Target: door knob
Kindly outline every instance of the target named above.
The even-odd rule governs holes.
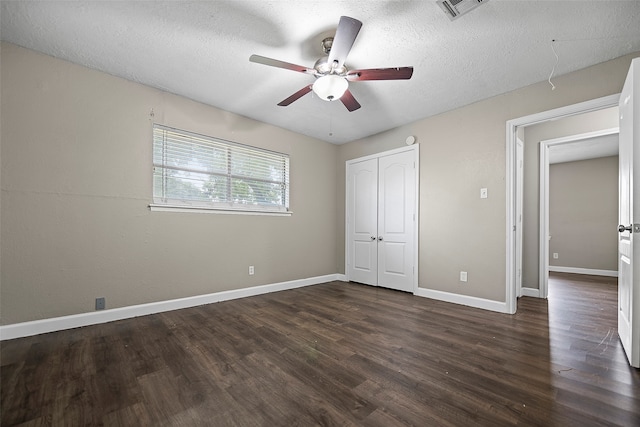
[[[621,225],[619,225],[618,230],[621,234],[622,233],[626,231],[632,232],[632,225],[627,226]]]
[[[383,239],[382,235],[381,237],[380,235],[378,238],[379,241],[382,241]]]
[[[376,237],[375,236],[371,236],[371,240],[374,241],[376,240]]]

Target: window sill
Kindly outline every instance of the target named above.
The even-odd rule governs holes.
[[[195,207],[160,204],[155,204],[151,203],[149,207],[151,211],[164,212],[202,213],[205,214],[225,214],[271,216],[290,216],[294,213],[291,211],[281,211],[259,210],[251,210],[215,208],[208,208],[199,206]]]

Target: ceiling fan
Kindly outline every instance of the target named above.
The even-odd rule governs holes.
[[[410,79],[413,72],[413,67],[404,67],[369,69],[349,70],[344,63],[353,45],[362,25],[359,20],[345,16],[341,16],[338,27],[334,37],[325,38],[322,43],[323,49],[328,56],[321,58],[310,68],[258,55],[251,55],[249,60],[253,62],[313,75],[316,79],[314,83],[304,87],[276,105],[287,106],[312,91],[323,100],[330,101],[340,100],[349,111],[355,111],[361,107],[348,88],[349,82],[371,80],[389,80]]]

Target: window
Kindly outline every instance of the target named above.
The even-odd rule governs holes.
[[[172,208],[213,209],[231,211],[247,211],[285,213],[289,211],[289,155],[283,154],[154,124],[153,129],[153,201],[152,208]]]

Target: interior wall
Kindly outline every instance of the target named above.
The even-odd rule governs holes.
[[[572,116],[525,127],[524,150],[523,223],[523,287],[539,289],[539,222],[540,206],[539,202],[540,192],[539,153],[541,141],[564,137],[618,127],[618,108],[614,107],[593,112]],[[626,74],[626,70],[621,78],[619,89],[613,93],[621,92]]]
[[[618,234],[617,230],[618,212],[618,156],[563,163],[551,164],[549,170],[549,229],[551,237],[549,244],[549,266],[566,267],[599,270],[617,271],[617,254]],[[553,259],[553,253],[557,253],[559,258]]]
[[[338,154],[338,223],[341,228],[339,233],[337,259],[343,273],[345,266],[344,239],[344,225],[345,161],[384,150],[401,146],[408,135],[414,135],[420,145],[420,176],[419,287],[497,301],[505,301],[506,249],[506,148],[505,137],[506,121],[513,119],[613,94],[620,93],[632,58],[639,54],[633,54],[554,78],[556,88],[553,92],[546,81],[516,90],[386,132],[340,146]],[[460,270],[468,271],[468,283],[459,282]],[[483,187],[488,189],[488,199],[480,199],[480,191]]]
[[[2,199],[1,195],[2,181],[1,165],[2,163],[2,128],[1,111],[0,107],[0,242],[1,242],[2,230]],[[2,87],[1,83],[2,81],[2,51],[3,45],[0,41],[0,104],[2,97]],[[1,273],[2,269],[2,256],[1,243],[0,244],[0,296],[1,298],[2,280],[2,275]],[[1,300],[0,302],[0,323],[2,317]]]
[[[557,89],[551,92],[546,81],[348,144],[336,146],[261,123],[160,91],[2,42],[0,65],[1,202],[0,207],[1,257],[0,322],[6,324],[93,311],[95,297],[106,297],[107,309],[335,273],[344,273],[344,234],[345,160],[403,146],[406,136],[414,134],[421,145],[419,261],[421,287],[504,302],[506,246],[505,125],[507,120],[620,92],[633,54],[554,79]],[[148,211],[151,198],[151,111],[155,122],[291,154],[291,217],[191,214]],[[470,272],[467,284],[458,283],[459,269]],[[489,188],[489,199],[478,198],[481,187]],[[255,265],[256,276],[247,276],[247,265]]]
[[[336,216],[337,146],[270,126],[180,97],[79,66],[3,42],[1,53],[1,246],[1,324],[7,324],[93,311],[96,297],[106,297],[107,309],[336,273],[335,251],[338,232]],[[290,154],[292,217],[161,212],[150,212],[148,205],[152,200],[152,122]],[[255,265],[255,276],[248,276],[248,265]]]

